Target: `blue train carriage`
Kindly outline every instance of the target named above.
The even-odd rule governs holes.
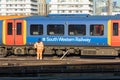
[[[102,51],[104,48],[103,47],[108,46],[108,34],[107,36],[108,30],[107,31],[108,22],[109,18],[94,17],[90,16],[70,16],[51,16],[49,17],[40,17],[42,18],[36,17],[32,17],[26,18],[27,24],[27,44],[32,44],[38,40],[38,38],[42,38],[43,41],[45,45],[45,50],[44,54],[51,54],[62,55],[64,52],[69,51],[69,53],[74,54],[84,55],[108,55],[109,54],[104,54],[106,53],[106,50]],[[105,53],[102,54],[100,53],[103,51]],[[29,50],[32,52],[35,52],[33,51]],[[100,49],[102,48],[102,50]]]
[[[92,16],[86,15],[88,16],[84,16],[76,15],[78,16],[70,15],[68,16],[66,15],[58,16],[51,16],[45,17],[35,16],[25,17],[27,18],[10,19],[4,20],[2,23],[2,42],[4,46],[0,47],[4,50],[0,50],[0,53],[13,53],[17,55],[18,54],[35,54],[35,49],[34,51],[33,44],[40,38],[41,38],[45,45],[45,49],[44,54],[52,54],[61,55],[65,52],[67,51],[71,54],[86,55],[90,55],[95,56],[93,55],[104,56],[117,56],[119,53],[120,38],[119,37],[119,17],[117,16]]]
[[[45,50],[44,54],[54,54],[61,55],[65,52],[67,51],[72,54],[86,55],[99,56],[117,56],[119,53],[118,47],[116,46],[119,46],[119,43],[116,43],[115,38],[120,38],[117,36],[112,36],[112,31],[113,33],[116,32],[115,33],[117,32],[113,30],[111,29],[119,30],[114,26],[118,26],[119,22],[118,17],[116,16],[88,16],[90,15],[84,16],[70,16],[62,15],[64,16],[59,15],[61,16],[52,16],[40,18],[36,17],[27,18],[26,20],[27,22],[27,26],[31,28],[27,28],[28,33],[27,38],[27,43],[29,44],[33,44],[38,38],[42,38],[43,41],[45,45]],[[36,26],[36,31],[35,29]],[[116,28],[111,28],[114,27]],[[113,39],[115,40],[110,40]],[[32,50],[31,52],[33,52]],[[115,47],[112,47],[113,46]]]

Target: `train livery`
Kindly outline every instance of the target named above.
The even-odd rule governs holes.
[[[32,16],[21,18],[15,18],[0,20],[0,57],[2,57],[8,54],[9,53],[16,54],[14,55],[20,54],[24,55],[25,54],[35,54],[35,49],[34,51],[33,44],[40,38],[41,38],[45,45],[44,55],[45,54],[51,54],[60,55],[64,54],[64,52],[68,51],[69,54],[77,54],[81,56],[83,55],[100,56],[119,56],[120,52],[120,17],[119,15],[109,16],[101,16],[81,15],[65,15],[59,14],[61,15],[50,15],[45,17],[41,16]]]

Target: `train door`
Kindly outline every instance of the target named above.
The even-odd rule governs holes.
[[[3,35],[4,33],[3,38],[3,43],[7,45],[24,45],[25,43],[26,29],[26,25],[25,27],[24,23],[25,25],[24,20],[4,20],[6,21],[2,24],[4,24],[3,29]]]
[[[111,34],[111,45],[114,46],[120,46],[120,20],[112,20],[111,23],[112,21]]]

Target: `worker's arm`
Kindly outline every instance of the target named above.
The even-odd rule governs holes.
[[[42,46],[44,50],[44,43],[42,41]]]
[[[34,44],[34,48],[37,48],[36,43]]]
[[[34,44],[35,51],[37,51],[37,43]]]

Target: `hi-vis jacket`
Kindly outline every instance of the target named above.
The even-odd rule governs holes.
[[[44,45],[43,42],[38,43],[37,41],[34,45],[34,48],[37,48],[37,50],[43,50],[44,49]]]

